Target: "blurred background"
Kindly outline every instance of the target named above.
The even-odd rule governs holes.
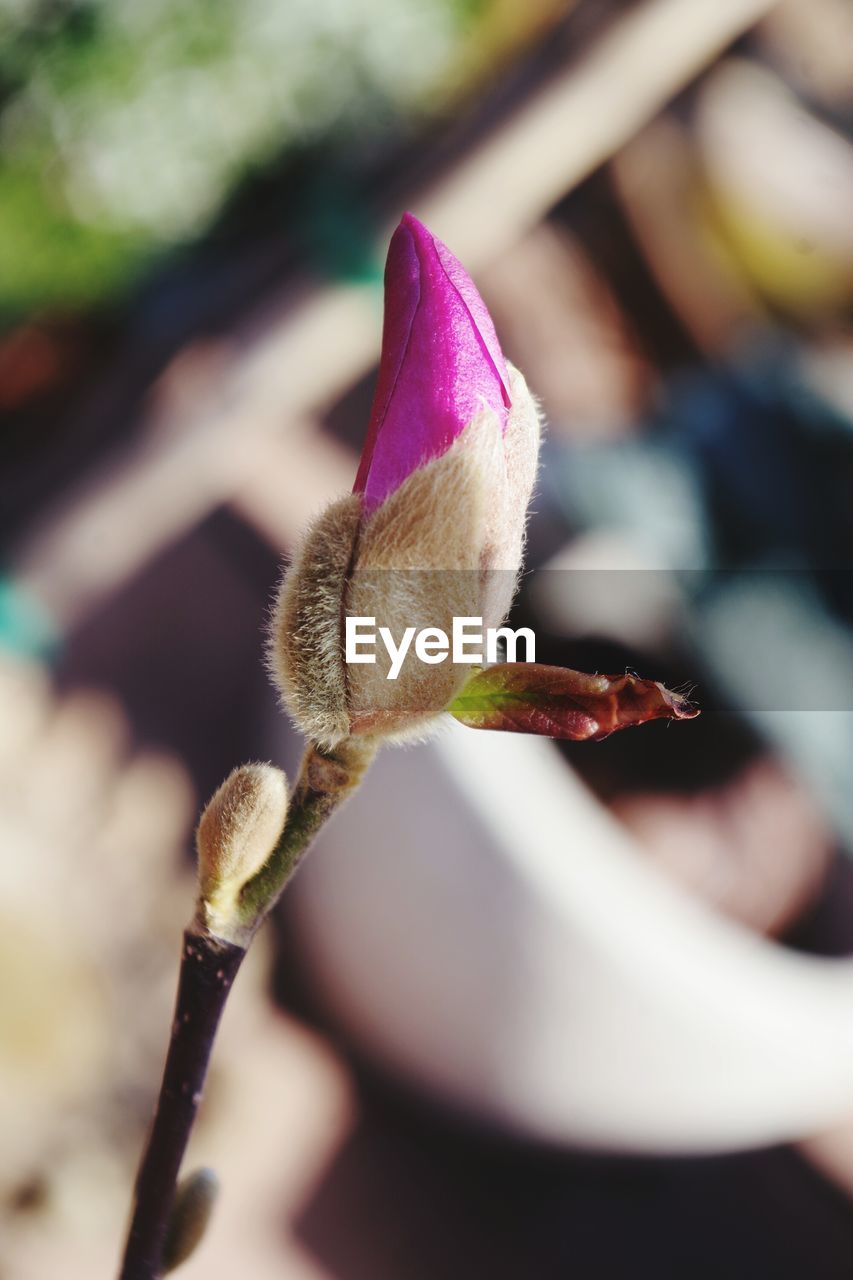
[[[179,935],[193,903],[191,836],[199,806],[236,762],[261,757],[294,769],[300,748],[262,671],[263,627],[281,561],[312,514],[351,485],[372,396],[381,331],[383,258],[392,226],[411,207],[473,272],[505,348],[541,398],[549,428],[515,623],[536,628],[538,661],[639,674],[694,689],[703,716],[689,725],[652,724],[596,745],[556,746],[460,731],[378,760],[362,792],[318,845],[240,979],[225,1022],[190,1163],[213,1163],[225,1186],[208,1238],[183,1275],[298,1280],[467,1280],[471,1277],[848,1277],[853,1244],[853,847],[853,10],[849,0],[338,0],[149,0],[0,0],[0,522],[4,551],[0,598],[0,1278],[112,1275],[168,1030]]]

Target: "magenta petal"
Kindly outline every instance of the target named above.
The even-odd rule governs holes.
[[[483,407],[491,407],[503,429],[509,404],[507,371],[491,318],[470,277],[455,257],[413,215],[406,213],[391,239],[385,271],[385,312],[379,377],[367,437],[354,489],[363,493],[366,510],[377,508],[423,461],[442,455]]]

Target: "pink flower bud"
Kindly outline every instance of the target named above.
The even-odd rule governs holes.
[[[344,615],[369,616],[397,637],[409,627],[451,630],[454,616],[482,617],[485,627],[499,626],[509,608],[521,564],[527,506],[535,477],[539,440],[539,415],[522,375],[505,362],[484,303],[462,265],[409,213],[392,237],[386,269],[386,308],[379,378],[365,447],[352,495],[327,508],[309,532],[280,588],[270,646],[270,665],[289,711],[308,737],[328,747],[348,736],[399,737],[422,732],[447,706],[471,669],[459,664],[427,665],[412,654],[392,681],[380,656],[374,665],[344,664],[341,642]]]
[[[419,465],[443,454],[482,409],[490,408],[503,432],[511,399],[507,369],[490,316],[474,284],[458,260],[410,213],[405,214],[390,243],[385,272],[385,314],[379,375],[366,441],[353,491],[364,494],[365,511],[375,510]]]
[[[269,649],[270,666],[286,707],[308,737],[325,749],[357,737],[368,744],[423,735],[446,710],[468,725],[577,738],[600,737],[616,729],[658,717],[689,718],[697,711],[659,684],[634,677],[604,677],[526,664],[501,664],[471,676],[463,654],[455,661],[404,647],[417,632],[444,646],[456,618],[480,619],[484,629],[500,627],[511,605],[522,560],[527,507],[535,479],[540,432],[537,408],[522,375],[504,360],[490,317],[470,277],[455,257],[412,214],[406,214],[391,239],[385,275],[385,316],[379,376],[366,442],[352,494],[327,507],[304,539],[279,591]],[[384,640],[387,652],[345,657],[343,640],[349,618],[371,623]]]

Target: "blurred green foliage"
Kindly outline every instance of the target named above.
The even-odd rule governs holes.
[[[486,0],[261,0],[0,0],[0,315],[9,319],[41,307],[86,305],[108,297],[127,284],[157,254],[202,235],[242,176],[296,147],[377,132],[414,118],[433,103],[462,43],[466,27]]]

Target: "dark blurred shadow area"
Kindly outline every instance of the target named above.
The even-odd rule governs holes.
[[[234,995],[192,1158],[216,1165],[225,1188],[210,1236],[185,1275],[305,1280],[454,1280],[460,1276],[707,1277],[832,1280],[848,1272],[853,1239],[853,631],[853,11],[848,0],[449,0],[141,5],[128,0],[15,0],[0,11],[0,860],[0,1276],[109,1275],[168,1028],[177,941],[192,904],[192,834],[199,806],[238,761],[269,758],[294,773],[301,749],[264,673],[264,632],[281,561],[325,502],[350,489],[373,395],[382,321],[382,265],[390,229],[411,207],[472,271],[508,355],[540,397],[547,428],[514,624],[535,630],[538,662],[648,677],[695,698],[703,714],[688,725],[650,724],[592,745],[459,731],[378,759],[363,789],[311,854]]]
[[[471,1150],[465,1143],[409,1130],[411,1122],[387,1111],[369,1115],[340,1153],[317,1196],[298,1219],[298,1234],[329,1275],[354,1280],[394,1280],[401,1276],[429,1280],[488,1275],[504,1280],[530,1274],[554,1280],[579,1272],[615,1278],[694,1275],[701,1278],[771,1276],[794,1280],[806,1274],[843,1277],[853,1229],[847,1199],[819,1179],[792,1150],[777,1150],[712,1160],[624,1161],[575,1155],[549,1159],[518,1152]]]

